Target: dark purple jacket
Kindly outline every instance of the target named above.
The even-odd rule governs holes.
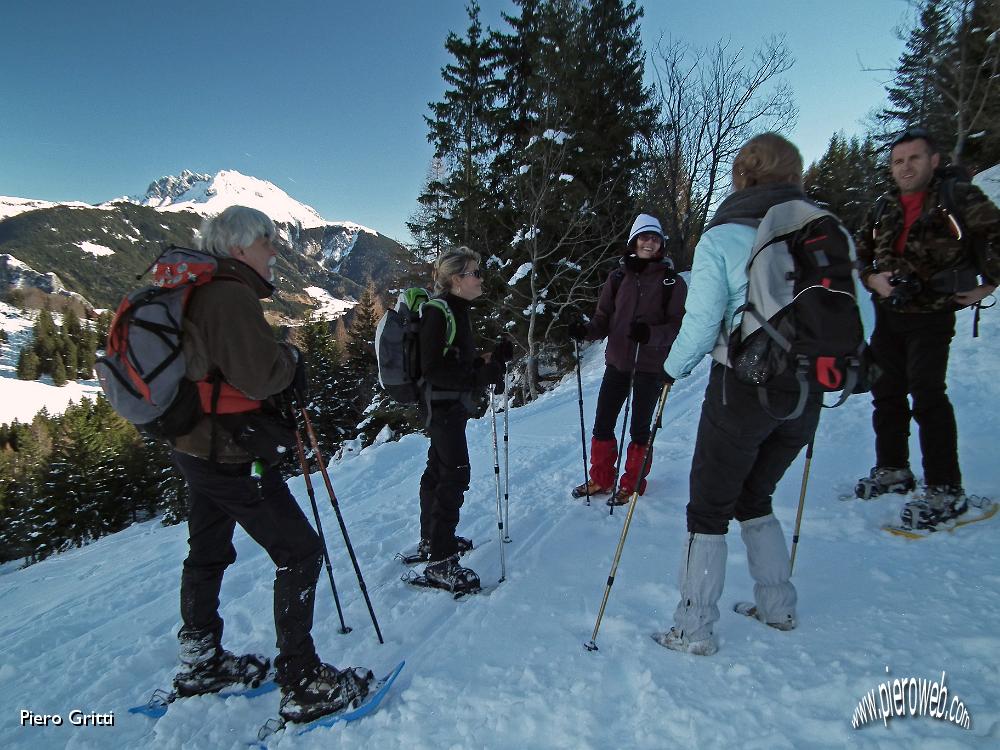
[[[628,372],[632,370],[636,343],[627,337],[632,321],[643,322],[650,326],[650,341],[639,348],[637,371],[659,373],[675,338],[679,331],[684,313],[687,287],[683,279],[674,275],[666,260],[651,263],[639,274],[622,265],[610,274],[602,287],[596,310],[588,328],[587,340],[609,339],[606,350],[606,363],[620,370]],[[663,294],[670,294],[669,304],[664,315]],[[622,276],[615,294],[613,290],[615,275]],[[672,279],[674,283],[670,287],[663,283]]]

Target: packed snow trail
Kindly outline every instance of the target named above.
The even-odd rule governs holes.
[[[510,413],[511,488],[507,580],[487,595],[458,600],[403,585],[396,553],[417,543],[417,489],[428,442],[418,434],[372,448],[329,466],[332,479],[386,642],[379,646],[319,474],[314,477],[345,618],[354,631],[342,636],[327,582],[320,578],[313,635],[322,658],[339,666],[365,666],[382,675],[404,658],[408,665],[376,714],[354,723],[282,738],[279,748],[419,748],[914,747],[956,748],[1000,745],[1000,632],[1000,519],[916,542],[893,537],[878,528],[898,515],[903,498],[895,494],[869,502],[837,500],[872,466],[871,406],[865,395],[823,414],[815,448],[794,576],[799,595],[798,630],[780,633],[731,611],[732,603],[752,597],[738,525],[732,524],[717,655],[700,658],[668,651],[650,640],[650,633],[670,627],[676,600],[688,473],[707,369],[704,362],[691,378],[674,385],[667,401],[647,493],[637,507],[599,634],[600,652],[586,652],[625,515],[568,496],[582,476],[575,373],[536,402]],[[163,527],[153,520],[22,570],[11,564],[0,568],[0,744],[3,748],[242,748],[278,706],[278,692],[252,699],[205,696],[176,703],[157,722],[125,711],[171,680],[177,661],[178,581],[186,547],[185,526]],[[960,313],[950,364],[949,391],[956,405],[965,487],[971,493],[1000,498],[995,426],[1000,398],[1000,313],[984,311],[981,338],[971,339],[971,315]],[[227,649],[274,654],[271,610],[273,563],[243,532],[236,532],[237,561],[226,574],[221,597]],[[500,576],[489,418],[469,424],[473,477],[458,531],[478,544],[463,560],[489,586]],[[859,701],[889,679],[941,679],[972,716],[970,730],[925,715],[874,719],[858,730],[851,725]],[[790,540],[804,461],[800,455],[775,493],[775,510]],[[586,422],[589,430],[603,367],[601,347],[584,352],[583,378]],[[114,726],[69,726],[70,710],[114,715]],[[63,726],[20,726],[20,710],[63,716]],[[302,477],[289,481],[296,498],[309,509]]]

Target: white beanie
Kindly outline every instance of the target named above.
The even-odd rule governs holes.
[[[639,214],[633,223],[630,233],[628,242],[629,246],[639,234],[646,232],[652,232],[658,234],[664,241],[667,239],[663,231],[659,220],[652,216],[647,214]]]

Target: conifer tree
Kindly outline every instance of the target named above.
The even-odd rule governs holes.
[[[88,380],[94,378],[94,369],[96,358],[97,339],[95,330],[90,327],[85,327],[81,337],[81,342],[78,354],[76,379]]]
[[[949,112],[939,85],[943,70],[942,65],[949,52],[953,30],[947,7],[949,0],[924,0],[919,15],[919,21],[909,33],[904,51],[900,56],[893,82],[886,87],[889,105],[879,116],[892,134],[908,126],[919,125],[928,128],[939,142],[947,144],[954,129],[954,117]]]
[[[487,182],[487,166],[494,152],[495,137],[492,130],[496,95],[495,69],[496,57],[489,30],[484,30],[479,20],[480,6],[473,0],[467,7],[469,25],[464,36],[449,32],[444,46],[453,60],[442,69],[442,77],[447,87],[442,101],[429,104],[433,116],[425,118],[429,128],[428,139],[435,147],[435,156],[448,173],[442,178],[430,178],[418,201],[430,210],[424,222],[414,221],[411,230],[417,236],[439,239],[445,235],[451,243],[473,246],[483,251],[490,247],[490,188]]]
[[[871,138],[860,139],[856,137],[848,141],[842,133],[832,136],[826,153],[806,170],[804,177],[804,186],[808,195],[837,215],[853,233],[859,229],[867,212],[876,198],[885,189],[878,148]]]
[[[33,347],[26,347],[21,350],[18,357],[16,369],[17,377],[22,380],[36,380],[40,374],[40,363],[39,358]]]
[[[38,356],[39,362],[38,375],[54,374],[55,355],[59,347],[58,334],[50,311],[46,308],[40,311],[39,316],[34,326],[34,337],[32,348]]]
[[[444,158],[435,156],[431,161],[423,188],[418,198],[418,207],[408,219],[406,225],[416,243],[415,250],[419,258],[428,262],[433,262],[447,245],[452,243],[450,228],[451,224],[453,201],[445,186],[448,175]]]
[[[67,382],[67,371],[63,359],[63,354],[57,350],[53,356],[52,374],[53,384],[57,386],[64,386]]]

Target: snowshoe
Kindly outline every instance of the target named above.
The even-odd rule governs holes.
[[[633,491],[627,490],[624,488],[619,488],[611,498],[610,496],[606,502],[607,506],[620,506],[627,505],[632,497]]]
[[[425,539],[421,539],[415,553],[407,554],[397,553],[396,558],[406,565],[414,565],[422,563],[427,563],[431,561],[430,541]],[[471,539],[465,538],[460,536],[456,536],[455,541],[457,553],[460,557],[474,549],[474,545]]]
[[[954,485],[933,485],[927,487],[922,497],[905,504],[901,511],[901,528],[919,530],[936,530],[957,519],[968,510],[968,500],[962,488]]]
[[[892,467],[872,467],[869,476],[859,479],[855,488],[855,494],[858,499],[868,500],[890,492],[905,494],[913,490],[916,486],[914,477],[910,469],[905,467],[900,468]]]
[[[686,638],[676,628],[672,628],[668,631],[653,634],[652,638],[660,645],[672,650],[697,655],[712,655],[719,649],[714,635],[708,638],[696,641],[691,641]]]
[[[284,721],[301,723],[311,721],[319,717],[349,709],[360,703],[367,695],[375,676],[370,670],[359,668],[338,670],[331,665],[320,663],[310,676],[305,677],[296,685],[283,687],[283,696],[280,704],[279,715]]]
[[[480,580],[477,574],[469,568],[462,567],[458,561],[458,554],[441,561],[430,564],[426,567],[422,576],[430,586],[443,589],[455,594],[464,593],[471,593],[481,589]]]
[[[737,602],[733,608],[734,611],[745,616],[755,619],[775,629],[782,631],[790,631],[796,628],[797,622],[792,618],[784,622],[765,622],[759,615],[755,604],[751,602]]]
[[[271,661],[262,655],[248,654],[238,657],[227,651],[220,649],[212,658],[190,665],[183,665],[173,680],[173,690],[179,698],[217,692],[227,687],[241,684],[257,688],[267,677]]]
[[[579,485],[572,490],[572,497],[576,499],[580,498],[587,497],[589,488],[589,495],[592,496],[610,494],[612,487],[604,487],[591,480],[586,483]]]

